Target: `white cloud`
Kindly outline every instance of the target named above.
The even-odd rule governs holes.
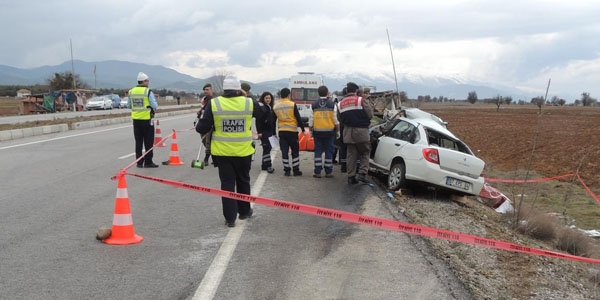
[[[119,1],[61,0],[41,2],[29,0],[7,0],[0,12],[0,25],[5,29],[0,34],[0,64],[24,68],[58,64],[70,59],[69,39],[73,41],[74,58],[88,61],[121,60],[166,66],[196,77],[205,78],[220,70],[232,72],[249,81],[260,81],[283,78],[300,71],[311,71],[328,74],[360,73],[380,77],[393,78],[386,28],[392,42],[396,69],[399,75],[422,76],[443,76],[536,90],[544,88],[548,78],[552,77],[551,91],[572,95],[587,91],[597,98],[600,93],[600,38],[600,2],[583,0],[565,1],[531,0],[527,1],[505,0],[477,1],[473,0],[371,1],[324,1],[307,0],[300,2],[270,1],[241,2],[228,0],[215,2],[184,0],[169,1],[149,0],[140,3]]]

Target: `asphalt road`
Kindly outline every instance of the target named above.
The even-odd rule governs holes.
[[[126,175],[128,192],[136,234],[146,238],[139,244],[120,246],[107,245],[94,239],[99,226],[111,226],[114,211],[117,183],[109,178],[134,161],[132,127],[127,123],[0,142],[0,153],[2,192],[0,196],[0,299],[470,299],[469,295],[447,268],[430,254],[425,242],[415,236],[311,216],[254,204],[254,215],[251,219],[237,222],[236,228],[225,227],[219,197],[178,188]],[[301,160],[302,177],[284,177],[279,152],[274,151],[276,172],[272,174],[261,171],[258,159],[254,161],[251,173],[253,192],[263,197],[319,206],[389,219],[402,218],[377,187],[347,185],[344,175],[336,168],[333,179],[312,179],[312,152],[302,152]],[[217,170],[211,166],[202,170],[189,167],[197,155],[200,142],[199,135],[191,130],[176,133],[182,166],[161,166],[157,169],[131,168],[130,172],[215,188],[220,187]],[[162,132],[191,129],[195,114],[160,119]],[[155,163],[168,160],[170,146],[155,150]]]

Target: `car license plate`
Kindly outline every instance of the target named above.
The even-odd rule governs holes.
[[[446,182],[447,185],[455,187],[461,189],[466,190],[470,190],[470,183],[464,181],[449,177],[447,177]]]

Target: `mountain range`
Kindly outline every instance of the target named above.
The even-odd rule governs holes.
[[[201,93],[202,87],[205,83],[213,83],[216,78],[196,78],[162,66],[113,60],[96,62],[87,62],[79,60],[75,60],[52,66],[45,66],[27,69],[21,69],[0,64],[0,85],[26,85],[45,84],[56,73],[69,72],[73,69],[78,76],[92,88],[105,88],[126,89],[136,84],[135,79],[138,72],[142,71],[150,76],[152,88]],[[452,78],[415,76],[404,74],[398,80],[398,90],[406,92],[409,98],[413,99],[419,96],[443,97],[460,100],[466,99],[469,92],[475,91],[480,99],[496,97],[497,95],[513,97],[514,102],[522,98],[527,102],[535,96],[511,87],[496,87],[489,85]],[[363,86],[376,87],[376,91],[396,90],[395,79],[384,76],[375,78],[362,74],[323,74],[324,83],[328,86],[331,91],[340,91],[348,81],[352,81]],[[265,91],[275,92],[288,85],[288,77],[276,80],[261,82],[250,82],[253,93],[259,94]]]

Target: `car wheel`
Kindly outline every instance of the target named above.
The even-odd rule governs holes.
[[[405,179],[405,166],[404,164],[400,162],[401,163],[394,163],[391,168],[388,177],[388,188],[391,190],[398,190],[405,185],[406,180]]]

